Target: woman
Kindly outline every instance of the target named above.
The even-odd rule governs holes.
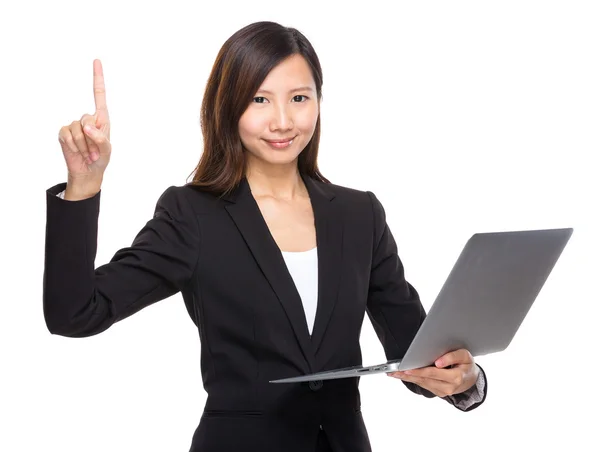
[[[68,168],[68,180],[47,190],[47,226],[44,283],[44,314],[50,333],[81,338],[99,333],[150,304],[181,292],[190,316],[200,331],[203,385],[208,395],[202,418],[192,438],[191,451],[370,451],[370,444],[361,413],[357,378],[290,384],[270,384],[269,380],[361,364],[359,334],[366,311],[390,360],[401,358],[426,315],[416,291],[404,278],[403,267],[382,206],[374,194],[333,185],[318,171],[317,158],[320,132],[321,68],[312,45],[299,31],[270,22],[258,22],[240,29],[222,46],[210,75],[202,104],[203,153],[190,184],[168,187],[158,200],[153,218],[141,229],[130,247],[118,250],[109,263],[94,269],[101,182],[111,154],[110,128],[101,63],[94,61],[95,115],[87,115],[60,130],[59,137]],[[439,396],[465,412],[483,403],[486,391],[485,376],[467,350],[458,350],[441,357],[436,366],[393,374],[414,392],[429,398]]]

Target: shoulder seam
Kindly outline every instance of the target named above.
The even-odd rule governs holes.
[[[196,225],[197,237],[198,243],[196,261],[191,275],[189,280],[186,285],[182,288],[182,292],[190,287],[192,283],[195,279],[197,275],[198,266],[199,266],[201,242],[201,234],[198,216],[195,212],[193,208],[192,204],[185,190],[182,190],[183,194],[185,198],[191,213],[193,214]]]
[[[367,190],[366,193],[369,199],[370,207],[371,205],[372,225],[372,256],[374,256],[376,249],[377,246],[376,227],[375,208],[373,199],[374,195],[372,192]]]

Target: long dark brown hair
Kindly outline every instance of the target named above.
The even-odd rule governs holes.
[[[298,54],[304,57],[310,68],[315,82],[318,102],[322,97],[322,87],[323,79],[320,63],[315,51],[306,37],[296,29],[283,26],[273,22],[263,21],[250,24],[233,34],[224,44],[218,54],[207,82],[201,108],[201,126],[204,148],[199,162],[193,172],[193,180],[187,184],[197,186],[218,195],[226,194],[234,190],[245,176],[245,157],[238,129],[238,123],[260,86],[271,70],[286,58]],[[298,158],[298,168],[300,173],[326,183],[330,183],[319,171],[317,161],[320,133],[320,113],[313,136]]]

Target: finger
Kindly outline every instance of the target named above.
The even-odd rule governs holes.
[[[435,367],[442,368],[452,366],[460,364],[469,364],[473,362],[473,358],[469,351],[465,349],[460,349],[448,353],[439,358],[435,363]]]
[[[101,155],[105,155],[110,152],[110,144],[106,136],[103,132],[96,128],[87,124],[84,129],[85,135],[94,142],[94,146],[98,149],[98,155],[94,155],[97,153],[92,151],[92,160],[96,160]]]
[[[93,63],[93,82],[94,100],[95,100],[97,124],[94,125],[98,127],[108,124],[109,120],[107,106],[105,85],[102,65],[100,59],[95,59]]]
[[[90,164],[92,163],[89,157],[89,151],[86,140],[80,121],[73,121],[70,128],[72,138],[79,153],[80,152],[84,160]]]
[[[90,158],[99,153],[98,147],[92,139],[88,134],[84,133],[84,138],[85,136],[87,146],[90,154]],[[80,120],[81,126],[83,131],[85,132],[85,127],[87,126],[96,127],[95,122],[95,118],[91,115],[85,113]]]
[[[460,375],[459,370],[449,369],[438,369],[434,367],[427,367],[427,368],[408,370],[410,371],[401,371],[393,373],[392,376],[399,378],[406,376],[406,377],[419,378],[427,378],[434,379],[439,381],[448,382],[455,382]]]
[[[452,394],[456,391],[456,386],[450,383],[445,382],[434,379],[406,375],[399,378],[403,381],[416,384],[421,387],[428,390],[433,393],[439,397],[444,397]]]
[[[69,127],[66,126],[60,129],[62,130],[59,133],[59,141],[63,150],[63,151],[73,153],[80,153],[75,144]]]
[[[404,373],[406,375],[423,378],[428,378],[446,382],[454,382],[461,376],[461,372],[458,368],[448,369],[441,369],[431,366],[423,368],[409,370]]]

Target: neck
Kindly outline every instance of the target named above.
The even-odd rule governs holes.
[[[252,193],[256,197],[271,197],[284,200],[291,200],[300,197],[306,196],[307,191],[298,169],[296,160],[288,165],[270,165],[262,162],[248,161],[246,172],[246,177]]]

